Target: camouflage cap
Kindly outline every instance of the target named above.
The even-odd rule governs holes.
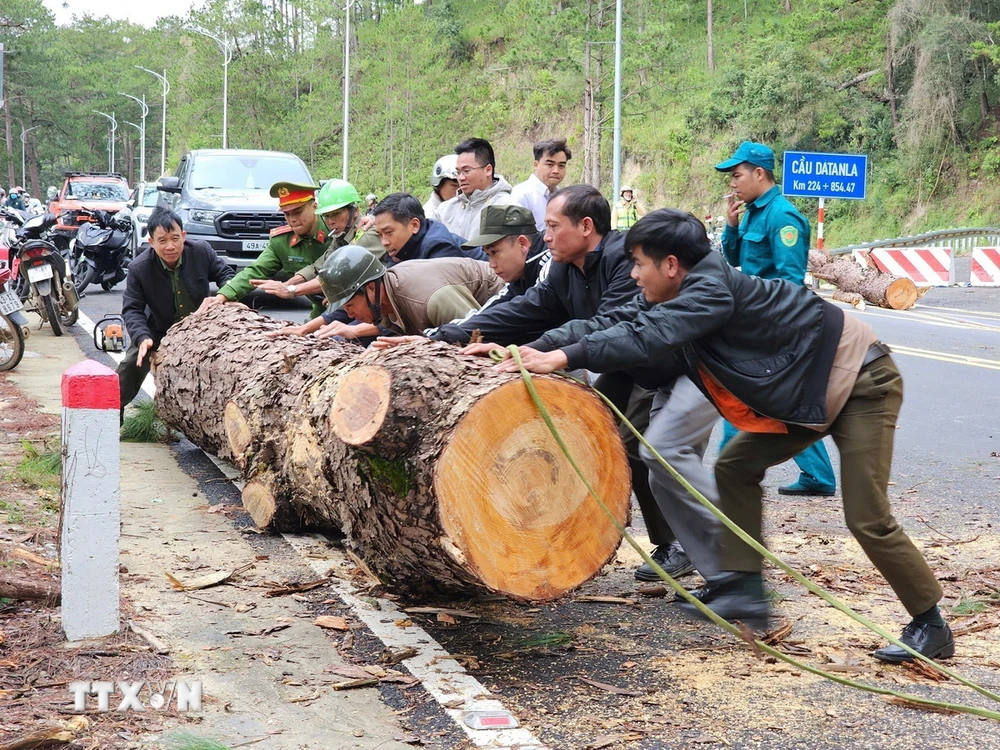
[[[533,213],[519,204],[490,206],[485,207],[481,214],[479,235],[469,239],[463,246],[469,248],[490,245],[505,237],[523,235],[532,235],[538,232]]]

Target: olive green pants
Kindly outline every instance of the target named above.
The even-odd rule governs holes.
[[[832,436],[841,456],[841,484],[845,517],[848,528],[912,616],[924,612],[941,600],[942,590],[929,566],[892,514],[887,495],[896,423],[903,396],[902,378],[891,356],[883,356],[862,368],[847,403],[826,433],[790,425],[788,434],[766,434],[741,432],[728,443],[718,459],[715,469],[721,510],[757,541],[762,541],[762,481],[768,468],[788,460],[827,434]],[[722,540],[722,570],[760,572],[761,556],[726,528]]]

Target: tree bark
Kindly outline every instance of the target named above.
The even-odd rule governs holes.
[[[35,600],[44,601],[51,604],[58,604],[61,598],[60,588],[56,583],[46,578],[40,578],[36,573],[25,576],[16,575],[13,570],[0,574],[0,598],[6,598],[18,600]]]
[[[256,519],[270,515],[279,526],[295,520],[343,529],[348,543],[382,579],[401,592],[424,593],[439,591],[498,592],[520,600],[546,600],[558,597],[592,577],[613,554],[621,538],[570,467],[542,421],[519,376],[494,372],[488,359],[463,356],[451,345],[425,341],[377,352],[346,345],[326,345],[310,337],[264,339],[262,333],[277,326],[243,307],[226,305],[189,317],[170,330],[156,358],[157,404],[165,421],[208,449],[238,457],[247,479],[243,501]],[[624,451],[610,414],[591,392],[558,377],[538,377],[535,383],[565,441],[619,521],[626,517],[631,486]],[[295,351],[295,361],[287,364],[288,351]]]
[[[809,254],[809,271],[814,277],[834,284],[840,292],[835,298],[854,304],[858,301],[853,295],[858,295],[867,302],[882,307],[899,310],[910,309],[921,295],[912,280],[881,272],[874,268],[864,268],[848,256],[832,257],[818,250],[812,250]]]

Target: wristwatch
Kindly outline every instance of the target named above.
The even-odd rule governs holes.
[[[291,285],[287,285],[286,288],[289,293],[293,296],[296,296],[297,285],[293,284]]]

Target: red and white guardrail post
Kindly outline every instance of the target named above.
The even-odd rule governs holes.
[[[119,630],[119,553],[120,515],[119,386],[117,374],[106,366],[86,359],[68,369],[62,375],[62,487],[63,509],[61,537],[62,607],[63,630],[69,640],[99,637]]]

